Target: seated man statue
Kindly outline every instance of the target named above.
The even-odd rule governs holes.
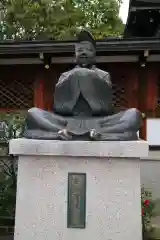
[[[54,106],[53,113],[48,112],[41,109],[35,108],[30,109],[28,112],[23,137],[31,139],[43,139],[66,140],[94,140],[101,141],[106,140],[113,141],[122,140],[120,141],[134,140],[138,139],[137,133],[141,126],[142,120],[141,113],[136,109],[132,108],[118,113],[114,113],[112,107],[112,86],[109,73],[95,67],[96,55],[96,44],[94,39],[88,31],[84,30],[79,33],[77,42],[75,46],[76,67],[69,71],[62,74],[60,77],[55,89],[54,98]]]

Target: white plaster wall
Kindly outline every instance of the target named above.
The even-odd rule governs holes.
[[[151,190],[154,199],[160,199],[160,151],[156,151],[158,150],[154,151],[149,151],[149,154],[147,158],[142,158],[141,161],[140,169],[141,175],[141,184],[145,186],[145,188]]]
[[[154,146],[159,146],[160,144],[160,118],[150,118],[152,119],[147,118],[146,123],[146,130],[147,136],[146,138],[148,139],[146,139],[149,145]]]
[[[145,160],[141,161],[141,184],[145,186],[145,188],[151,190],[153,198],[154,199],[160,199],[160,160]]]
[[[29,157],[25,156],[21,156],[19,162],[17,199],[16,222],[15,240],[92,240],[141,240],[141,224],[140,181],[140,164],[138,159],[116,159],[108,160],[107,158],[71,157],[57,157],[33,156]],[[80,172],[87,174],[87,194],[86,217],[86,229],[67,229],[67,182],[68,172]]]

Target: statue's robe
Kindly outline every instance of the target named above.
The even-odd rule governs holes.
[[[109,73],[108,73],[93,66],[91,70],[81,68],[77,67],[72,70],[61,75],[60,79],[56,86],[54,105],[55,112],[61,115],[65,115],[64,114],[72,116],[74,115],[97,116],[108,115],[111,110],[112,106],[112,97],[111,82]],[[84,108],[80,109],[80,102],[83,107]],[[86,70],[88,74],[86,78]],[[81,101],[85,100],[85,102]],[[89,106],[87,109],[87,105]],[[84,69],[84,74],[83,72]]]
[[[58,133],[60,130],[67,129],[71,135],[78,139],[82,138],[86,135],[93,129],[99,134],[97,138],[100,140],[137,140],[137,132],[141,125],[142,118],[140,112],[135,109],[130,109],[113,115],[112,102],[112,86],[109,73],[97,68],[94,66],[90,69],[85,69],[78,66],[67,72],[62,74],[55,88],[53,113],[48,112],[37,108],[33,108],[28,111],[24,136],[28,138],[49,139],[59,139]]]

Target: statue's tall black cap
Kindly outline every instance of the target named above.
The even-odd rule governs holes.
[[[87,41],[91,43],[92,43],[92,44],[96,49],[96,42],[92,34],[87,30],[81,30],[81,31],[77,36],[77,38],[78,42]]]

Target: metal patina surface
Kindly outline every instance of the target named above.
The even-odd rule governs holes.
[[[86,213],[85,215],[86,205],[86,174],[80,173],[69,173],[68,176],[68,201],[67,226],[69,228],[85,228],[85,221]]]
[[[76,67],[67,72],[62,73],[56,86],[54,96],[54,102],[53,113],[48,112],[37,108],[33,108],[28,111],[25,130],[23,135],[25,138],[40,139],[69,140],[83,140],[106,141],[118,141],[137,140],[138,138],[137,133],[141,127],[142,119],[141,113],[136,109],[130,109],[117,113],[114,112],[112,102],[112,85],[110,75],[108,72],[97,68],[95,64],[96,54],[96,43],[92,35],[86,31],[82,31],[78,37],[79,42],[75,45]]]

